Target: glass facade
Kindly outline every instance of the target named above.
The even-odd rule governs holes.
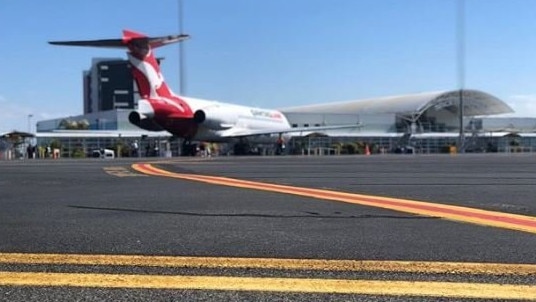
[[[364,154],[366,144],[369,148],[369,151],[373,154],[386,154],[390,153],[397,154],[407,153],[414,154],[429,154],[450,153],[457,152],[456,148],[458,139],[456,136],[444,137],[412,138],[405,135],[392,137],[297,137],[292,139],[289,143],[291,149],[290,153],[298,155],[328,155],[351,154]],[[465,144],[465,153],[519,153],[536,152],[536,136],[511,136],[507,135],[502,137],[488,136],[466,137]]]
[[[56,148],[60,150],[60,157],[65,158],[86,158],[92,156],[94,150],[109,149],[115,151],[116,157],[155,157],[180,156],[180,142],[176,140],[169,142],[169,136],[164,136],[148,137],[144,136],[126,137],[121,136],[119,137],[62,137],[52,137],[41,137],[37,139],[37,145],[44,148],[51,147],[52,149]]]

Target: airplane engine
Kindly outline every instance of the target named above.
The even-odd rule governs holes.
[[[195,122],[207,128],[214,130],[223,130],[228,129],[232,127],[237,123],[238,117],[236,113],[230,110],[227,110],[220,107],[214,107],[216,108],[201,109],[196,111],[193,118]]]
[[[129,122],[145,130],[152,131],[161,131],[164,129],[157,124],[156,124],[152,118],[154,115],[154,110],[150,104],[147,100],[138,100],[138,110],[133,111],[128,115]]]

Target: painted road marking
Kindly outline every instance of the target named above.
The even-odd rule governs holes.
[[[11,253],[0,253],[0,264],[37,264],[60,265],[87,265],[120,266],[171,267],[238,269],[264,269],[287,270],[299,270],[373,272],[418,273],[489,275],[506,275],[527,276],[536,275],[536,264],[479,263],[467,262],[402,261],[352,260],[306,259],[249,258],[227,257],[201,257],[167,256],[121,255],[59,254]]]
[[[132,172],[132,171],[124,167],[120,167],[119,166],[115,167],[104,167],[103,170],[108,174],[119,177],[136,177],[145,176],[147,175]]]
[[[184,289],[243,291],[358,294],[365,295],[447,297],[462,298],[536,300],[536,285],[453,282],[399,281],[366,280],[352,279],[252,277],[215,276],[149,275],[73,273],[19,272],[0,271],[0,286],[47,286],[111,288]],[[536,274],[536,265],[522,264],[443,262],[379,261],[308,259],[240,258],[121,255],[60,254],[0,253],[0,263],[5,264],[89,265],[94,266],[167,267],[261,269],[293,270],[348,271],[382,271],[389,272],[454,274],[531,276]]]
[[[327,200],[337,201],[376,207],[403,212],[426,216],[437,217],[456,221],[467,222],[482,225],[534,233],[536,233],[536,217],[484,210],[473,208],[435,203],[376,196],[339,192],[326,190],[265,183],[221,177],[189,174],[177,173],[171,172],[157,168],[149,164],[135,164],[131,167],[140,172],[150,175],[168,177],[203,182],[213,184],[291,194]]]
[[[133,275],[117,274],[46,273],[9,272],[0,272],[0,285],[7,286],[58,286],[112,288],[186,289],[244,291],[283,292],[322,293],[357,294],[399,296],[421,296],[461,298],[500,299],[511,299],[536,300],[536,286],[526,285],[494,284],[479,283],[392,281],[328,279],[280,278],[254,277],[181,276]]]

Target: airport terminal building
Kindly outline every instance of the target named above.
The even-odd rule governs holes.
[[[458,145],[459,131],[458,105],[460,92],[456,91],[433,92],[385,98],[321,104],[280,109],[287,117],[292,126],[301,127],[360,123],[360,127],[351,129],[326,131],[325,133],[297,133],[288,144],[294,154],[338,154],[342,151],[333,149],[344,144],[368,144],[375,147],[373,153],[406,152],[400,148],[420,153],[438,153],[450,151],[449,147]],[[492,95],[476,90],[463,90],[464,114],[465,152],[531,152],[536,149],[536,118],[502,118],[493,116],[513,112],[509,106]],[[171,136],[165,132],[148,132],[139,129],[128,121],[129,109],[117,109],[71,117],[42,121],[37,124],[37,136],[40,142],[47,143],[55,139],[62,140],[68,147],[87,145],[95,148],[115,146],[119,140],[124,144],[130,144],[137,139],[140,143],[141,148],[145,150],[148,144],[160,144],[159,149],[163,150],[167,147],[161,143]],[[172,156],[180,155],[178,142],[171,142]]]
[[[466,89],[462,92],[458,90],[431,92],[339,102],[334,102],[277,109],[285,115],[293,127],[308,127],[359,123],[360,127],[343,130],[333,130],[322,133],[296,133],[287,144],[289,154],[335,154],[348,153],[352,146],[355,153],[364,152],[363,146],[369,145],[375,153],[405,152],[418,153],[437,153],[451,151],[453,146],[459,147],[460,119],[459,103],[463,99],[463,124],[465,140],[462,148],[468,152],[526,152],[536,150],[536,118],[502,118],[497,116],[513,112],[512,108],[496,97],[486,92]],[[150,132],[139,129],[128,121],[129,111],[137,107],[138,96],[127,61],[118,59],[93,59],[90,70],[83,72],[84,92],[84,114],[80,115],[36,122],[38,144],[49,144],[53,141],[59,141],[63,147],[62,156],[71,157],[75,148],[80,155],[94,148],[111,148],[120,144],[125,149],[136,141],[140,143],[140,149],[169,150],[168,156],[179,156],[180,150],[176,141],[168,142],[170,134],[166,132]],[[272,154],[268,146],[262,154]]]
[[[459,146],[460,128],[459,105],[462,98],[463,104],[464,151],[473,152],[512,151],[511,145],[515,145],[517,151],[529,151],[536,150],[536,118],[502,118],[497,116],[513,112],[512,108],[493,95],[477,90],[453,90],[384,97],[371,99],[329,103],[285,108],[280,109],[296,127],[315,126],[327,124],[360,122],[362,126],[350,131],[334,131],[328,134],[339,139],[324,138],[324,148],[334,141],[356,141],[377,146],[386,152],[391,152],[400,148],[411,148],[411,152],[428,153],[439,153],[452,150],[451,146]],[[515,137],[514,144],[512,138]]]

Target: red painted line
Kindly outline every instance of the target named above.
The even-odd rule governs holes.
[[[366,203],[370,205],[395,210],[393,207],[409,209],[407,211],[423,215],[435,216],[431,214],[427,214],[417,211],[424,211],[439,214],[436,216],[453,215],[465,218],[472,218],[490,222],[491,223],[504,223],[525,228],[532,228],[536,231],[536,220],[534,217],[511,214],[457,206],[446,205],[442,204],[435,206],[430,203],[403,199],[387,200],[385,198],[369,196],[364,195],[307,188],[257,182],[221,177],[198,175],[174,173],[156,168],[149,164],[138,165],[151,174],[164,176],[168,176],[188,179],[214,183],[222,185],[241,186],[248,186],[254,189],[266,190],[292,194],[303,196],[343,201],[348,200],[358,203]]]

